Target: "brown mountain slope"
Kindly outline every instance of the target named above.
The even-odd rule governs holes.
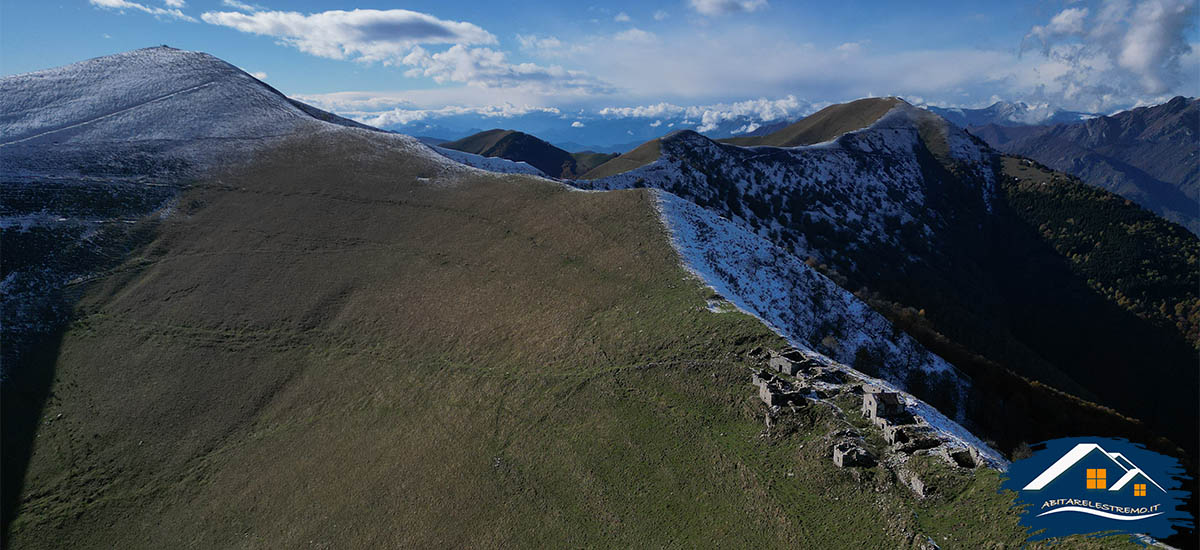
[[[584,171],[579,168],[577,158],[568,152],[531,135],[516,131],[495,129],[483,132],[452,142],[440,144],[441,147],[457,150],[488,157],[497,157],[519,162],[525,162],[537,168],[547,175],[556,178],[564,178],[573,177]]]
[[[763,145],[783,147],[789,147],[819,143],[831,140],[843,134],[869,126],[902,101],[898,98],[866,98],[827,107],[801,120],[771,134],[759,136],[729,138],[718,141],[741,146],[759,146]]]
[[[812,144],[827,141],[845,133],[869,126],[902,101],[897,98],[866,98],[843,104],[833,105],[770,134],[722,139],[716,141],[741,146],[769,146],[788,147]],[[658,138],[647,142],[635,149],[583,174],[579,179],[589,180],[600,179],[629,171],[651,163],[659,158],[662,144]]]
[[[628,152],[606,162],[583,174],[580,178],[586,180],[603,178],[629,171],[651,163],[658,159],[661,151],[661,142],[658,138],[647,142]]]

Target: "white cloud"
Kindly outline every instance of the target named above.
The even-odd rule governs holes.
[[[689,0],[690,7],[699,13],[709,16],[715,16],[743,12],[753,12],[763,8],[767,7],[767,0]]]
[[[163,0],[165,5],[170,8],[182,8],[186,6],[185,0]]]
[[[1030,33],[1044,41],[1056,36],[1071,35],[1077,35],[1082,34],[1084,21],[1089,12],[1088,8],[1068,8],[1054,16],[1049,24],[1044,26],[1034,26]]]
[[[255,12],[265,9],[260,6],[236,0],[222,0],[222,5],[228,7],[239,10],[250,12]]]
[[[516,37],[522,48],[528,50],[554,50],[564,48],[563,42],[556,37],[551,36],[545,37],[540,37],[536,35],[524,35],[518,34]]]
[[[383,92],[371,91],[351,91],[320,94],[299,94],[294,97],[298,100],[328,111],[377,127],[387,127],[422,121],[463,115],[493,118],[511,118],[530,114],[563,115],[559,108],[531,103],[541,97],[536,95],[519,98],[514,95],[515,101],[496,100],[498,95],[513,94],[512,90],[489,90],[467,87]]]
[[[836,50],[845,54],[858,54],[862,52],[863,48],[863,44],[859,42],[847,42],[835,47]]]
[[[257,79],[262,80],[268,80],[268,73],[261,71],[257,71],[255,72],[251,72],[249,73]]]
[[[571,125],[572,128],[581,128],[585,127],[585,124],[580,121],[576,120],[578,121],[574,121]]]
[[[411,77],[428,77],[438,83],[460,83],[482,88],[530,88],[545,93],[561,93],[579,95],[608,92],[611,88],[605,83],[585,73],[556,66],[509,62],[505,52],[490,48],[469,46],[479,44],[494,44],[498,42],[494,35],[473,23],[443,20],[413,10],[378,10],[329,11],[307,15],[295,12],[207,12],[201,17],[208,23],[230,27],[243,32],[275,37],[285,44],[319,57],[367,62],[380,62],[386,65],[411,67],[404,73]],[[523,47],[552,48],[558,39],[517,36]],[[422,46],[453,44],[444,51],[430,51]]]
[[[1155,96],[1167,93],[1186,80],[1185,74],[1196,80],[1188,57],[1192,49],[1186,37],[1189,28],[1195,24],[1196,6],[1194,0],[1106,0],[1094,13],[1087,8],[1068,8],[1055,15],[1048,24],[1034,26],[1025,39],[1038,43],[1044,60],[1039,64],[1040,94],[1058,94],[1065,100],[1100,112],[1117,103],[1148,95]]]
[[[380,61],[391,65],[406,55],[418,44],[496,44],[495,36],[473,23],[443,20],[423,13],[406,10],[356,10],[350,11],[335,10],[306,15],[296,12],[266,11],[252,13],[226,12],[206,12],[201,17],[207,23],[233,28],[242,32],[274,37],[304,52],[321,57],[362,61]]]
[[[185,14],[177,7],[165,8],[147,6],[140,3],[123,0],[89,0],[89,3],[96,7],[121,11],[128,10],[139,11],[160,17],[171,18],[191,22],[196,22],[196,19]],[[174,4],[167,1],[168,7]]]
[[[656,36],[652,33],[636,28],[632,28],[615,34],[614,39],[626,42],[631,42],[648,43],[656,40]]]
[[[624,12],[619,12],[614,18],[614,22],[630,22],[631,20],[630,16]]]
[[[667,11],[661,10],[657,10],[653,15],[653,19],[656,21],[661,21],[665,20],[670,17]]]
[[[384,127],[402,125],[414,122],[461,115],[475,115],[491,118],[510,118],[538,112],[553,114],[559,114],[559,110],[554,108],[539,108],[527,106],[517,106],[507,103],[498,105],[490,105],[479,107],[449,106],[437,109],[395,109],[379,113],[360,114],[352,117],[360,122],[377,127]]]
[[[488,48],[469,48],[459,43],[443,52],[431,53],[420,47],[416,47],[400,61],[414,68],[406,72],[407,76],[426,76],[439,83],[456,82],[484,88],[506,88],[527,87],[547,93],[572,93],[584,95],[611,92],[610,86],[582,72],[569,70],[556,66],[542,66],[531,63],[510,64],[505,53]]]
[[[746,116],[762,122],[794,118],[810,113],[813,109],[810,103],[799,100],[791,94],[783,98],[771,100],[765,98],[729,103],[719,103],[707,105],[681,106],[664,102],[648,105],[629,107],[606,107],[598,111],[599,115],[611,118],[686,118],[683,124],[692,124],[691,119],[699,119],[700,124],[697,129],[702,132],[715,129],[720,123]],[[658,127],[663,122],[657,119],[650,127]]]

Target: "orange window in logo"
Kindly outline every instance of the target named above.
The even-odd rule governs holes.
[[[1106,469],[1100,468],[1102,469],[1087,469],[1086,489],[1106,489],[1107,485],[1106,480]]]
[[[1146,484],[1134,484],[1134,496],[1146,496]]]

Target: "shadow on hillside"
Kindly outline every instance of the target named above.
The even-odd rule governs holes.
[[[0,425],[2,436],[0,451],[0,522],[0,546],[7,548],[11,525],[18,512],[26,475],[34,444],[55,375],[57,360],[65,327],[30,343],[29,348],[21,352],[13,363],[5,365],[6,377],[0,389]]]

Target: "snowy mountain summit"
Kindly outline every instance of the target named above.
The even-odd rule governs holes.
[[[351,133],[369,134],[381,151],[404,151],[434,159],[449,170],[466,169],[441,157],[412,138],[379,131],[292,100],[234,66],[208,54],[163,47],[154,47],[92,59],[66,66],[0,78],[0,188],[5,198],[0,204],[0,227],[5,228],[6,266],[0,288],[5,359],[18,351],[25,336],[42,333],[66,316],[66,309],[57,296],[72,283],[88,279],[124,253],[130,227],[149,213],[170,211],[181,189],[208,170],[227,167],[252,158],[259,151],[296,136],[321,134],[331,139]]]
[[[208,163],[258,142],[300,131],[315,131],[328,124],[361,128],[365,126],[294,101],[236,67],[210,55],[160,46],[97,58],[57,68],[0,78],[0,145],[9,175],[60,172],[67,166],[105,156],[116,173],[142,168],[119,156],[124,152],[145,160],[146,155],[160,154],[158,169],[170,171],[181,169],[181,164]],[[49,162],[47,153],[61,164]]]

